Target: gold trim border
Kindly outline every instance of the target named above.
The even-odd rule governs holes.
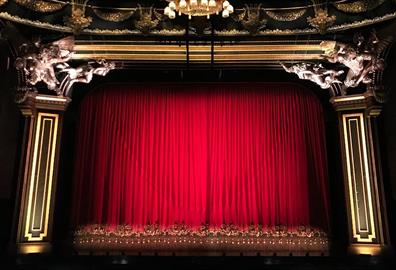
[[[52,193],[52,188],[54,173],[54,168],[56,149],[59,118],[59,114],[39,112],[37,118],[37,127],[35,133],[33,152],[32,168],[29,183],[28,203],[26,216],[24,237],[29,241],[42,241],[48,234],[48,229],[50,213],[50,208]],[[32,231],[36,231],[33,227],[35,216],[31,214],[35,212],[36,205],[32,201],[37,199],[33,191],[34,187],[38,185],[38,180],[39,174],[35,173],[41,160],[40,155],[38,155],[38,149],[42,147],[42,141],[39,146],[39,140],[43,140],[40,135],[42,129],[42,123],[47,119],[54,122],[49,135],[49,147],[50,157],[49,172],[47,165],[46,170],[44,183],[48,186],[48,191],[44,190],[43,197],[42,199],[45,203],[45,215],[43,218],[43,211],[40,218],[40,223],[44,222],[44,228],[40,228],[42,232],[37,236],[32,235]]]
[[[376,236],[376,230],[374,222],[373,200],[372,195],[370,178],[369,169],[366,140],[366,135],[364,119],[364,113],[352,113],[350,114],[342,114],[343,133],[343,137],[345,146],[345,150],[347,171],[348,184],[349,204],[351,212],[352,230],[352,235],[358,243],[372,243]],[[353,191],[353,187],[355,183],[356,179],[352,177],[353,174],[351,166],[352,162],[351,157],[352,152],[351,147],[351,140],[348,139],[349,137],[347,125],[348,118],[353,118],[360,123],[360,127],[358,124],[358,137],[362,142],[363,152],[363,156],[358,157],[363,161],[363,165],[364,172],[362,181],[365,181],[365,183],[367,190],[367,197],[369,214],[365,207],[366,215],[368,214],[370,218],[370,222],[367,224],[369,227],[368,231],[372,233],[366,238],[362,238],[361,234],[362,230],[356,226],[359,221],[355,220],[360,217],[354,215],[357,210],[357,206],[354,202],[356,196]],[[364,187],[364,182],[362,183]]]

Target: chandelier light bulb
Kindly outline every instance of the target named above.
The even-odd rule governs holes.
[[[171,10],[169,6],[167,6],[164,10],[164,14],[165,16],[169,16],[169,14]]]
[[[197,0],[190,0],[190,5],[193,6],[197,6],[198,3]]]
[[[228,18],[230,13],[229,12],[227,9],[224,9],[222,13],[222,17],[224,18]]]
[[[214,0],[209,0],[209,6],[211,7],[215,7],[216,5],[216,1]]]
[[[171,19],[175,19],[176,15],[176,12],[174,11],[170,11],[169,14],[169,18]]]
[[[203,6],[207,6],[208,4],[208,0],[201,0],[201,5]]]
[[[230,14],[232,14],[234,11],[234,9],[232,5],[228,5],[226,9],[227,9]]]
[[[179,7],[182,8],[186,8],[187,7],[187,3],[186,0],[181,0],[179,3]]]
[[[176,9],[176,5],[174,1],[172,1],[168,4],[170,5],[168,5],[171,10],[175,10]]]
[[[227,0],[223,2],[223,9],[226,9],[230,4]]]

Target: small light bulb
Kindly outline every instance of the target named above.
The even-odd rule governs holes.
[[[176,15],[176,12],[174,11],[170,11],[169,16],[170,19],[175,19]]]
[[[223,9],[226,9],[230,4],[227,0],[223,2]]]
[[[201,0],[201,5],[203,6],[207,6],[208,4],[208,0]]]
[[[187,5],[187,4],[186,0],[181,0],[179,3],[179,7],[181,8],[185,8]]]
[[[214,0],[209,0],[209,6],[212,7],[216,7],[216,1]]]
[[[169,14],[171,10],[169,6],[167,6],[164,10],[164,15],[169,16]]]
[[[229,16],[229,12],[226,8],[224,11],[223,9],[222,16],[224,18],[228,18]]]
[[[168,4],[170,5],[168,5],[171,10],[175,10],[176,9],[176,5],[174,1],[173,1]]]
[[[228,10],[231,15],[234,11],[234,9],[232,5],[229,5],[226,9]]]
[[[196,6],[198,4],[197,1],[198,0],[190,0],[190,5],[192,6]]]

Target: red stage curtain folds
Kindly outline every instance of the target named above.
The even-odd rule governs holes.
[[[92,92],[83,100],[78,128],[75,169],[75,180],[73,216],[75,226],[90,224],[103,224],[112,225],[127,224],[137,229],[149,224],[159,224],[163,229],[178,223],[193,228],[199,228],[203,223],[215,228],[227,223],[244,228],[251,225],[269,226],[282,225],[289,227],[312,226],[328,230],[329,212],[324,122],[322,106],[316,97],[308,91],[292,84],[248,84],[162,84],[114,85]]]

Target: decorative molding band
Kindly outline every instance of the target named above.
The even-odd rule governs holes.
[[[306,255],[307,252],[313,255],[322,255],[328,253],[329,245],[329,240],[327,234],[323,231],[319,229],[302,226],[297,228],[287,228],[283,226],[278,226],[270,228],[250,226],[249,228],[242,229],[232,225],[223,225],[219,228],[209,228],[206,226],[193,230],[181,225],[176,225],[170,228],[161,229],[155,225],[148,225],[141,229],[135,229],[128,225],[123,225],[110,227],[106,225],[96,225],[84,226],[75,231],[73,244],[75,249],[80,253],[92,252],[97,253],[109,251],[114,252],[170,252],[174,251],[181,252],[188,252],[225,253],[235,252],[242,253],[266,254],[271,255],[275,253],[288,256],[291,252],[296,255]]]
[[[19,16],[9,14],[8,12],[0,12],[0,18],[30,26],[63,32],[73,33],[73,29],[62,25],[55,25],[48,23],[19,17]],[[339,25],[335,25],[328,28],[326,32],[336,32],[344,30],[367,26],[396,18],[396,11],[382,16],[371,19],[367,19]],[[313,28],[308,28],[304,29],[266,29],[257,33],[257,36],[274,36],[278,35],[280,36],[302,34],[314,34],[318,33],[318,30]],[[141,35],[140,31],[128,29],[83,29],[81,33],[84,34],[111,35]],[[185,34],[185,30],[169,29],[165,29],[161,30],[154,30],[149,33],[150,35],[181,36]],[[217,36],[249,35],[249,31],[232,30],[227,31],[214,31]]]
[[[185,63],[188,56],[189,62],[205,63],[209,63],[213,60],[214,63],[230,63],[259,62],[268,61],[277,62],[280,60],[286,60],[290,61],[297,60],[316,60],[321,59],[325,48],[321,46],[319,41],[310,41],[310,44],[290,44],[283,42],[241,42],[237,44],[221,44],[216,42],[213,47],[213,51],[210,43],[198,45],[189,44],[188,49],[186,44],[164,44],[152,42],[139,43],[137,42],[122,42],[112,41],[108,42],[92,41],[87,42],[83,41],[76,41],[75,52],[72,59],[95,59],[99,56],[104,57],[109,60],[114,60],[147,61],[151,62],[166,61],[178,63],[182,62]],[[214,54],[212,60],[212,52]]]

